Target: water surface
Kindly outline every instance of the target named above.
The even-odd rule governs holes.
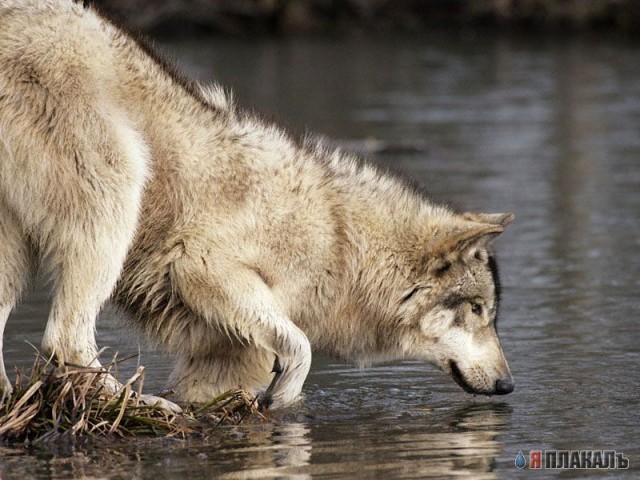
[[[640,348],[640,260],[640,47],[617,40],[581,38],[545,40],[451,34],[417,39],[269,41],[196,40],[161,43],[191,76],[207,81],[215,79],[233,87],[239,102],[286,123],[296,132],[315,131],[336,139],[376,139],[386,142],[430,146],[414,152],[379,155],[374,161],[422,183],[435,199],[465,210],[516,212],[517,220],[497,241],[504,290],[500,324],[502,342],[517,384],[512,395],[491,399],[466,395],[449,378],[427,365],[407,361],[361,371],[317,356],[305,387],[306,402],[265,423],[219,429],[205,440],[140,440],[92,445],[59,445],[44,449],[0,448],[0,478],[228,478],[418,478],[452,476],[467,478],[525,478],[533,472],[515,470],[514,457],[520,449],[593,449],[622,451],[631,459],[632,471],[598,473],[597,478],[633,478],[640,467],[640,414],[638,409]],[[46,316],[46,295],[38,291],[15,313],[6,331],[5,354],[8,365],[28,366],[33,356],[24,340],[39,344]],[[136,340],[116,329],[108,312],[100,322],[99,341],[125,354],[137,352]],[[143,361],[148,368],[146,386],[159,390],[170,369],[170,360],[142,345]],[[586,472],[546,472],[545,477],[582,478]]]

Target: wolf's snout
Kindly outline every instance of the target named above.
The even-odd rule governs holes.
[[[506,378],[500,378],[493,383],[488,379],[486,374],[480,373],[478,368],[473,368],[467,369],[465,374],[461,369],[459,364],[452,360],[447,361],[448,372],[457,384],[468,393],[474,394],[493,395],[505,395],[514,391],[514,383],[510,374]]]
[[[503,395],[511,393],[514,389],[514,382],[510,379],[502,380],[504,379],[500,379],[496,381],[495,388],[495,394],[499,395]]]

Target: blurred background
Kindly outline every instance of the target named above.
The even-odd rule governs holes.
[[[436,27],[485,26],[508,28],[523,27],[549,29],[617,28],[632,31],[640,26],[640,9],[636,0],[359,0],[96,0],[89,0],[122,19],[127,26],[163,34],[183,32],[211,32],[236,35],[275,34],[302,34],[336,32],[348,35],[356,35],[368,32],[419,32]]]

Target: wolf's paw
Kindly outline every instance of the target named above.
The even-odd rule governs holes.
[[[145,405],[159,408],[163,410],[170,415],[174,415],[182,413],[181,407],[174,403],[164,398],[152,395],[144,394],[140,396],[140,402]]]

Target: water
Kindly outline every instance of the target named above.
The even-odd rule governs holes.
[[[381,155],[374,160],[424,184],[435,199],[472,211],[516,211],[517,219],[497,241],[504,291],[499,333],[517,385],[510,396],[489,399],[467,395],[434,368],[413,361],[361,370],[317,357],[305,387],[306,402],[264,423],[218,429],[205,440],[132,440],[83,445],[59,445],[39,450],[0,447],[0,478],[216,478],[416,478],[458,476],[465,478],[524,478],[532,472],[514,468],[516,453],[539,449],[614,449],[629,456],[632,470],[600,472],[598,478],[631,478],[640,472],[640,414],[637,403],[640,392],[640,259],[640,46],[613,39],[525,39],[451,34],[418,39],[268,41],[203,40],[160,44],[193,76],[204,80],[217,79],[233,87],[240,103],[285,121],[295,132],[316,131],[335,139],[377,139],[385,142],[427,144],[427,151]],[[29,298],[9,323],[5,348],[8,365],[28,366],[33,356],[25,340],[39,344],[46,312],[46,298],[41,292]],[[136,353],[136,342],[113,326],[109,312],[101,320],[100,345],[114,345],[123,353]],[[171,364],[163,355],[150,352],[142,345],[149,390],[161,388]],[[544,477],[582,478],[585,471],[545,471]]]

